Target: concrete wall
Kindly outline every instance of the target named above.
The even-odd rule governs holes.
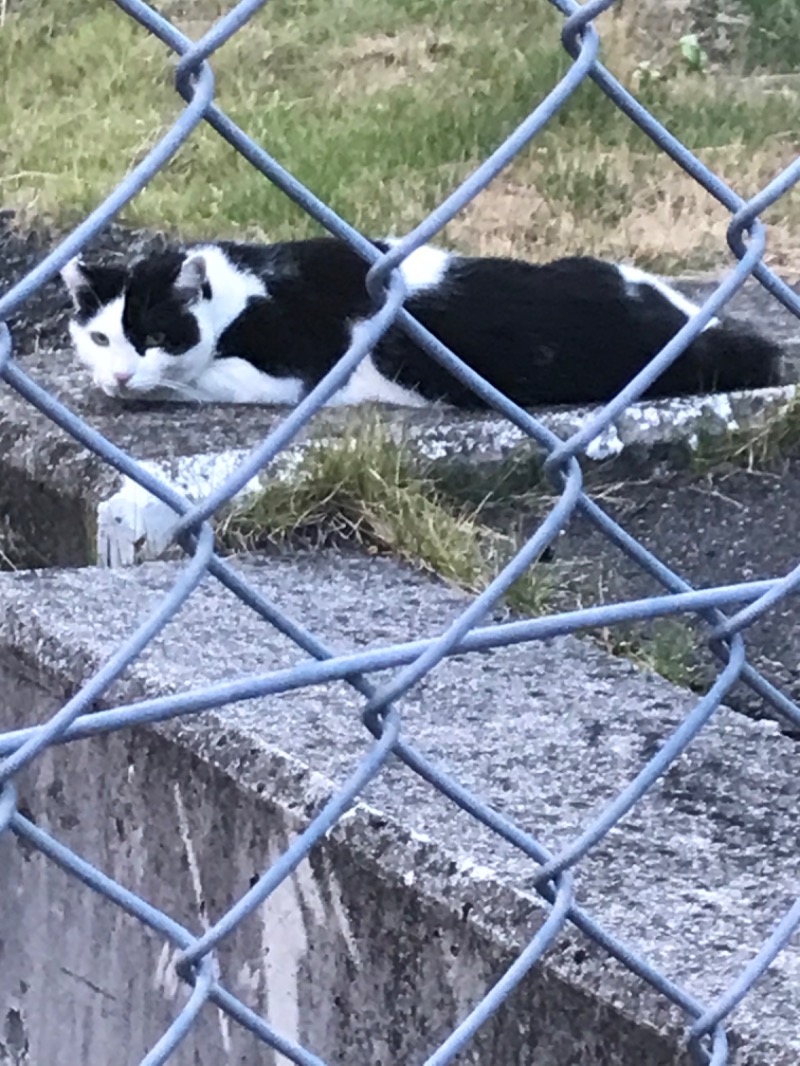
[[[298,1038],[331,1065],[421,1063],[511,961],[510,948],[468,919],[460,902],[457,913],[380,867],[379,856],[399,844],[386,835],[382,818],[364,828],[372,836],[376,863],[368,865],[335,835],[227,942],[219,956],[226,985],[288,1035]],[[149,729],[66,746],[47,752],[23,778],[19,807],[117,880],[197,931],[196,914],[216,918],[286,846],[300,823],[292,812],[264,798],[156,730]],[[106,1066],[111,1062],[135,1064],[164,1031],[185,996],[170,970],[171,952],[157,936],[6,833],[0,840],[0,1059],[5,1066]],[[586,993],[537,970],[458,1062],[497,1066],[659,1066],[676,1061],[665,1040],[645,1026],[636,1027]],[[171,1062],[195,1066],[285,1062],[210,1006]],[[31,669],[7,658],[0,672],[0,729],[43,719],[54,707],[55,680],[30,681]],[[589,959],[594,950],[573,936],[573,951]],[[512,941],[524,927],[518,918],[508,923]]]

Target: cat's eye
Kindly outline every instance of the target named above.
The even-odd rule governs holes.
[[[145,340],[145,347],[146,349],[162,347],[167,336],[162,332],[157,332],[147,336]]]
[[[109,338],[104,333],[98,332],[91,332],[90,335],[92,342],[99,346],[104,347],[109,346]]]

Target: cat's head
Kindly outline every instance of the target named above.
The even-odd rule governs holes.
[[[110,396],[143,394],[167,388],[177,398],[191,395],[191,384],[213,359],[215,339],[208,306],[212,297],[202,254],[171,251],[154,253],[129,267],[88,264],[74,258],[60,273],[71,295],[74,311],[69,327],[76,354],[93,372],[95,384]]]

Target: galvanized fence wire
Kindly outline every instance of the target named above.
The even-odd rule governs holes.
[[[426,1061],[427,1066],[451,1063],[571,922],[686,1014],[688,1051],[697,1064],[721,1066],[729,1061],[724,1022],[800,926],[800,900],[790,908],[754,957],[715,1002],[703,1003],[602,927],[575,899],[571,870],[645,794],[706,725],[736,682],[744,682],[796,727],[800,722],[800,708],[748,663],[742,631],[800,586],[800,565],[782,578],[696,590],[643,547],[583,492],[580,458],[585,448],[677,358],[751,275],[799,318],[800,298],[764,264],[765,228],[758,216],[800,179],[800,157],[748,202],[743,200],[703,164],[628,93],[598,61],[599,37],[592,21],[615,0],[549,0],[566,16],[561,39],[573,62],[565,75],[489,158],[413,230],[384,255],[299,182],[216,106],[210,58],[267,0],[243,0],[194,43],[141,0],[113,1],[178,55],[174,85],[187,104],[173,126],[112,194],[38,265],[0,299],[0,377],[55,424],[169,506],[180,517],[175,535],[187,558],[167,596],[92,678],[44,724],[0,734],[0,833],[7,830],[163,937],[177,949],[176,971],[192,990],[172,1024],[142,1061],[142,1066],[166,1063],[208,1003],[214,1004],[267,1045],[297,1064],[324,1066],[322,1058],[286,1037],[223,986],[215,960],[216,947],[283,882],[355,802],[393,753],[432,787],[533,860],[536,890],[548,905],[541,927],[502,977]],[[165,165],[201,122],[206,122],[278,188],[371,264],[366,283],[376,311],[354,331],[350,346],[336,366],[219,487],[198,503],[189,501],[88,425],[32,380],[15,361],[7,318],[91,240]],[[695,315],[635,379],[569,439],[563,441],[465,365],[405,311],[400,266],[410,253],[431,239],[539,133],[588,77],[680,167],[732,212],[727,238],[737,263]],[[547,451],[546,470],[559,494],[548,516],[493,582],[439,635],[361,652],[336,656],[316,634],[261,594],[215,552],[211,518],[303,430],[392,324],[397,322],[430,355]],[[362,720],[373,739],[366,755],[292,845],[220,919],[199,937],[106,875],[31,822],[17,808],[15,778],[48,747],[334,680],[346,680],[363,699]],[[675,614],[692,614],[709,626],[709,644],[721,662],[718,677],[647,764],[573,841],[556,855],[429,760],[401,735],[403,697],[448,656]],[[206,574],[211,574],[262,618],[305,650],[309,658],[297,666],[91,713],[91,708],[183,606]],[[482,624],[501,596],[579,512],[665,589],[665,595],[496,624]],[[395,669],[390,680],[377,689],[368,679],[372,671]]]

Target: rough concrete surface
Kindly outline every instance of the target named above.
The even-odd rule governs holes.
[[[364,800],[275,901],[250,920],[222,956],[230,984],[287,1032],[298,1032],[328,1062],[420,1063],[537,926],[541,910],[527,892],[532,864],[447,803],[395,762],[369,788]],[[193,927],[220,914],[368,749],[357,695],[338,683],[50,751],[21,783],[23,804],[66,842]],[[722,710],[654,790],[579,867],[577,896],[603,923],[697,996],[710,1002],[734,979],[793,900],[798,881],[796,746],[773,727]],[[570,638],[450,660],[400,704],[405,738],[552,848],[563,846],[634,775],[692,704],[693,696]],[[5,840],[1,874],[3,938],[14,946],[0,970],[0,997],[25,1019],[27,1039],[54,1057],[32,1053],[31,1063],[73,1064],[40,1024],[43,988],[71,988],[86,1010],[63,1019],[59,1047],[88,1049],[79,1061],[98,1064],[103,1039],[125,1037],[137,1054],[175,1009],[165,951],[38,858]],[[680,1061],[681,1020],[636,979],[570,930],[464,1058],[482,1064],[651,1066]],[[7,728],[40,720],[60,695],[73,691],[159,599],[177,573],[173,563],[127,569],[8,574],[0,578],[0,640],[7,678],[0,703]],[[259,588],[340,651],[439,633],[465,598],[387,560],[319,554],[239,563]],[[297,650],[209,581],[107,699],[119,701],[190,689],[227,677],[282,668],[303,658]],[[800,950],[793,944],[735,1012],[735,1066],[790,1066],[800,1058]],[[252,1041],[208,1014],[177,1062],[248,1061]],[[82,976],[102,989],[92,995]]]

